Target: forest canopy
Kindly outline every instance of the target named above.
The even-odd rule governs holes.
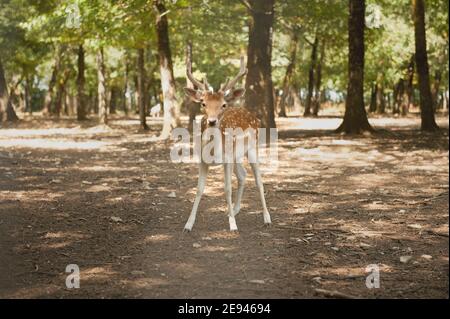
[[[266,83],[254,97],[250,91],[245,103],[253,110],[266,109],[261,116],[265,125],[274,126],[273,117],[290,113],[316,116],[328,108],[341,110],[347,97],[349,53],[349,6],[347,1],[322,0],[308,1],[289,0],[285,1],[147,0],[114,1],[92,0],[41,1],[19,0],[3,0],[0,5],[0,45],[2,72],[12,109],[30,113],[40,111],[56,116],[76,115],[80,121],[91,115],[98,115],[101,122],[107,123],[108,114],[139,112],[143,128],[147,128],[145,118],[152,106],[162,103],[166,112],[170,112],[175,126],[180,113],[189,113],[191,120],[199,110],[185,99],[182,88],[190,83],[186,80],[186,51],[192,54],[194,76],[201,78],[207,75],[209,83],[216,88],[230,75],[238,71],[240,54],[263,61],[269,59],[265,66],[249,66],[248,83],[253,69],[262,68]],[[369,1],[349,1],[364,5],[364,104],[368,112],[382,114],[388,112],[405,115],[419,105],[419,78],[415,58],[414,5],[424,2],[425,8],[426,47],[430,90],[434,110],[445,108],[448,103],[448,1],[412,1],[407,0],[385,1]],[[262,41],[265,27],[270,33],[266,42]],[[267,57],[258,56],[258,50],[268,52]],[[163,91],[164,83],[169,83],[170,91]],[[253,102],[263,107],[251,106]]]

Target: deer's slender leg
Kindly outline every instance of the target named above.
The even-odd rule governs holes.
[[[232,172],[233,164],[231,163],[225,163],[224,165],[225,193],[227,204],[228,213],[230,226],[230,230],[232,231],[236,231],[237,227],[234,215],[232,201],[232,185],[231,181],[232,177]]]
[[[263,207],[263,211],[264,223],[267,224],[271,224],[271,218],[269,213],[267,209],[265,198],[263,185],[260,172],[259,165],[257,162],[252,163],[251,161],[250,163],[254,176],[256,185],[258,189],[260,196],[261,202]]]
[[[184,228],[184,231],[191,231],[195,221],[196,215],[201,198],[204,191],[207,176],[209,167],[208,164],[204,163],[200,163],[199,168],[199,174],[197,190],[196,196],[192,210],[188,220]]]
[[[235,171],[238,181],[238,189],[236,194],[236,198],[234,206],[234,216],[235,216],[239,213],[242,196],[244,191],[244,187],[246,176],[246,171],[244,167],[241,163],[236,163],[235,166]]]

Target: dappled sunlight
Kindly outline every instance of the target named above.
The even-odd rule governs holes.
[[[147,243],[157,243],[159,242],[171,240],[173,237],[172,235],[162,234],[157,234],[155,235],[150,235],[145,237],[144,242]]]
[[[43,149],[64,150],[68,150],[72,149],[79,150],[90,150],[99,149],[108,145],[108,143],[99,141],[88,141],[82,142],[62,140],[36,139],[10,139],[6,140],[0,140],[0,148],[26,148]]]
[[[0,147],[1,172],[5,177],[0,185],[0,225],[15,238],[14,253],[29,260],[23,278],[42,288],[46,282],[57,283],[49,295],[82,296],[82,292],[64,291],[65,266],[70,263],[79,264],[82,274],[81,285],[90,289],[100,285],[126,292],[128,296],[200,296],[204,286],[221,287],[221,296],[236,290],[241,296],[294,296],[311,295],[316,288],[349,291],[356,289],[361,296],[372,297],[378,294],[364,290],[365,267],[370,264],[379,265],[387,285],[405,281],[404,274],[407,270],[415,276],[431,276],[438,287],[443,286],[438,279],[448,258],[448,252],[441,244],[448,243],[448,149],[448,135],[437,138],[401,131],[401,137],[389,136],[347,138],[326,132],[330,119],[313,119],[309,132],[282,127],[277,161],[261,165],[268,209],[272,218],[272,227],[264,227],[262,209],[250,166],[245,162],[247,177],[240,213],[236,219],[240,232],[229,232],[224,186],[223,166],[211,166],[193,232],[181,233],[196,195],[198,167],[196,163],[170,163],[169,150],[174,141],[154,142],[146,135],[126,127],[126,120],[118,130],[116,120],[108,130],[87,134],[62,131],[64,138],[41,133],[34,135],[38,140],[66,143],[68,148],[36,147]],[[90,149],[76,148],[77,143],[101,143]],[[24,139],[11,135],[0,140],[32,141],[30,135]],[[10,220],[21,223],[17,228],[4,227]],[[238,180],[233,176],[233,201]],[[29,295],[46,296],[30,288]],[[325,126],[324,131],[311,129],[314,125]],[[26,295],[20,288],[8,291]],[[225,280],[232,275],[235,281]]]

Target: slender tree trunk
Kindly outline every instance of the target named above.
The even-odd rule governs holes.
[[[140,128],[144,130],[148,130],[149,128],[146,123],[145,100],[145,96],[144,98],[145,92],[145,68],[144,57],[145,53],[143,48],[139,48],[138,51],[138,98],[139,112],[140,124]]]
[[[434,79],[432,88],[432,92],[433,108],[434,111],[435,113],[438,108],[439,104],[439,92],[441,81],[442,76],[441,75],[442,73],[440,69],[439,69],[435,71]]]
[[[439,129],[435,121],[433,109],[433,101],[430,86],[429,71],[427,51],[425,25],[425,5],[423,0],[412,0],[414,20],[415,38],[415,54],[418,77],[419,77],[420,104],[421,114],[421,129],[424,131],[435,131]]]
[[[318,115],[319,110],[321,101],[321,95],[322,69],[325,53],[325,42],[323,39],[320,52],[320,57],[316,68],[315,83],[314,89],[313,110],[313,116],[317,117]]]
[[[272,76],[271,58],[272,54],[272,40],[274,16],[274,4],[275,0],[249,0],[250,7],[249,11],[251,19],[250,20],[247,64],[248,70],[245,87],[246,91],[245,100],[245,107],[249,110],[256,114],[261,121],[262,128],[275,128],[273,87]]]
[[[154,5],[157,12],[156,26],[160,67],[161,84],[163,95],[163,100],[164,122],[162,131],[160,137],[162,139],[166,139],[170,137],[171,129],[179,124],[179,107],[178,102],[176,99],[176,90],[175,81],[173,73],[173,69],[172,58],[169,39],[169,29],[167,15],[163,14],[167,11],[163,0],[154,0]]]
[[[304,116],[306,117],[311,115],[311,109],[314,90],[314,79],[317,60],[318,37],[316,35],[314,42],[312,46],[311,57],[311,61],[308,76],[308,90],[306,98]]]
[[[404,95],[405,93],[405,81],[403,78],[399,80],[395,88],[394,89],[394,106],[393,113],[396,114],[400,114],[402,108]]]
[[[286,117],[286,101],[290,91],[289,87],[290,87],[292,79],[293,72],[294,72],[297,53],[298,39],[298,31],[294,30],[293,29],[292,34],[290,53],[290,60],[288,66],[287,66],[282,88],[283,88],[282,96],[280,98],[280,108],[279,117]]]
[[[379,114],[384,114],[386,106],[384,94],[384,86],[382,83],[382,79],[379,79],[379,81],[377,81],[376,100],[376,112]]]
[[[3,64],[0,55],[0,122],[9,121],[16,121],[19,119],[16,114],[11,101],[9,95]]]
[[[413,85],[415,69],[415,55],[413,55],[410,60],[407,70],[407,78],[405,82],[405,87],[403,91],[403,93],[401,111],[402,116],[406,116],[408,114],[410,106],[412,102],[413,88],[414,90]]]
[[[377,107],[377,91],[378,87],[376,82],[373,82],[371,88],[371,95],[369,107],[369,113],[372,113],[376,111]]]
[[[32,82],[29,75],[26,75],[25,79],[24,90],[25,112],[26,111],[28,111],[30,115],[32,114],[31,95],[32,86]]]
[[[51,77],[46,94],[44,101],[44,104],[43,113],[48,115],[54,113],[55,93],[55,87],[57,83],[59,72],[60,72],[62,56],[65,49],[65,47],[63,46],[59,46],[56,51],[55,63],[53,68]]]
[[[300,98],[298,85],[294,80],[294,82],[290,91],[291,97],[292,95],[293,105],[294,111],[298,114],[300,114],[301,110],[301,107],[302,103]]]
[[[97,69],[98,87],[97,92],[98,90],[98,101],[99,123],[107,125],[108,123],[108,114],[106,96],[106,82],[105,73],[104,56],[104,52],[102,46],[97,53]]]
[[[123,109],[125,116],[128,116],[129,111],[131,108],[132,103],[131,98],[131,93],[129,81],[129,72],[130,64],[127,56],[126,61],[124,80],[124,94],[123,105]]]
[[[344,118],[342,123],[337,130],[338,132],[353,133],[360,133],[373,130],[368,121],[364,103],[364,90],[363,86],[364,80],[364,56],[365,50],[364,41],[365,19],[365,0],[349,0],[349,14],[348,27],[349,37],[348,36],[349,45],[348,83]]]
[[[62,79],[58,82],[57,87],[55,101],[55,109],[54,111],[56,116],[59,117],[61,114],[62,107],[64,102],[64,97],[65,87],[69,78],[70,74],[70,69],[67,69],[63,72]]]
[[[82,44],[80,44],[78,50],[78,56],[77,65],[78,69],[77,80],[77,98],[76,102],[77,108],[77,120],[80,121],[86,120],[86,108],[85,85],[85,53],[84,48]]]
[[[196,116],[199,112],[200,111],[199,104],[194,102],[188,97],[186,96],[184,100],[184,104],[188,110],[189,116],[189,118],[188,129],[191,133],[193,129],[193,124],[196,118]],[[186,47],[186,59],[190,61],[194,60],[193,59],[192,54],[192,41],[188,40]],[[186,79],[186,87],[190,88],[194,88],[194,86],[192,82],[187,78]]]

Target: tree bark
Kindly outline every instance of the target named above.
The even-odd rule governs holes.
[[[163,95],[163,105],[164,119],[163,128],[160,137],[162,139],[166,139],[170,137],[171,129],[179,124],[179,105],[176,96],[176,90],[175,81],[173,73],[173,69],[172,58],[169,39],[169,30],[167,14],[162,15],[167,11],[163,0],[154,0],[154,5],[157,12],[156,25],[160,71],[161,84]]]
[[[348,38],[349,48],[348,79],[347,93],[345,107],[345,112],[343,121],[336,132],[355,133],[362,133],[365,131],[373,131],[368,121],[364,103],[364,90],[363,86],[364,80],[364,58],[365,50],[364,41],[365,19],[365,0],[349,0]]]
[[[138,68],[138,102],[139,112],[140,124],[140,128],[144,130],[148,130],[149,128],[146,123],[145,97],[145,77],[144,49],[139,47],[138,52],[138,62],[137,60]]]
[[[371,86],[371,95],[369,107],[369,113],[372,113],[376,111],[377,107],[377,89],[378,87],[376,82],[373,82]]]
[[[311,61],[308,76],[308,90],[306,98],[304,114],[305,118],[306,117],[311,115],[311,109],[314,90],[314,81],[316,65],[317,61],[317,56],[318,38],[316,35],[314,42],[312,46],[311,57]]]
[[[188,97],[186,96],[183,103],[187,109],[189,114],[189,118],[188,129],[191,132],[193,129],[193,124],[196,118],[196,116],[199,112],[200,110],[199,104],[194,102]],[[190,40],[187,42],[186,49],[186,59],[190,61],[194,60],[193,59],[192,54],[192,43]],[[186,87],[190,88],[194,88],[194,86],[192,82],[187,78],[186,79]]]
[[[28,111],[31,116],[32,114],[31,95],[32,87],[32,80],[31,80],[29,75],[26,75],[25,77],[24,90],[24,97],[25,107],[25,111]]]
[[[261,121],[262,128],[275,128],[273,87],[272,76],[271,58],[272,54],[272,39],[274,16],[274,4],[275,0],[249,0],[250,7],[249,10],[250,15],[249,38],[247,56],[247,64],[248,70],[245,87],[246,91],[245,100],[245,107],[249,110],[256,114]]]
[[[296,58],[297,54],[298,38],[298,33],[296,30],[292,30],[292,35],[290,53],[290,60],[286,70],[285,76],[283,80],[283,87],[282,85],[283,91],[282,95],[280,98],[280,108],[279,117],[287,117],[286,110],[286,101],[290,91],[289,87],[290,87],[292,81],[292,77],[295,67]]]
[[[57,83],[59,72],[60,72],[62,56],[65,49],[65,47],[63,46],[59,46],[56,51],[55,63],[52,72],[51,78],[49,82],[48,89],[44,100],[44,104],[43,113],[48,115],[54,113],[55,94],[54,90]]]
[[[432,92],[433,110],[435,113],[439,106],[439,93],[442,76],[442,73],[440,69],[439,69],[435,71],[434,79],[432,88]]]
[[[384,85],[381,83],[383,82],[382,77],[379,77],[379,78],[376,85],[377,85],[376,96],[376,112],[379,114],[384,114],[385,112],[386,106],[384,92]]]
[[[77,80],[77,98],[76,102],[77,108],[77,120],[80,121],[86,120],[86,99],[84,89],[85,91],[85,53],[84,48],[82,44],[80,44],[78,50],[78,56],[77,65],[78,69]]]
[[[439,129],[435,121],[433,109],[433,103],[430,85],[428,60],[426,43],[425,20],[425,5],[423,0],[412,0],[413,8],[414,25],[415,35],[415,54],[418,77],[420,96],[421,124],[421,129],[424,131],[435,131]]]
[[[313,110],[313,116],[317,117],[320,107],[321,99],[321,95],[322,69],[325,53],[325,42],[323,39],[322,41],[320,53],[320,57],[317,64],[316,70],[315,81],[314,89]]]
[[[16,121],[19,119],[16,114],[11,101],[9,95],[3,64],[0,55],[0,122],[11,121]]]
[[[124,94],[123,105],[123,109],[125,116],[128,116],[129,111],[130,111],[132,103],[131,98],[131,93],[129,81],[130,81],[129,76],[130,63],[129,62],[128,55],[126,58],[125,64],[126,63],[125,69],[124,82]]]
[[[97,90],[98,94],[98,104],[99,120],[100,124],[108,125],[108,120],[106,94],[106,82],[105,73],[104,54],[103,47],[100,47],[97,53],[97,70],[98,86]]]
[[[54,111],[56,116],[59,117],[61,114],[62,106],[64,102],[64,97],[65,87],[69,78],[70,74],[70,69],[66,68],[63,73],[62,77],[58,82],[56,87],[55,106]]]

